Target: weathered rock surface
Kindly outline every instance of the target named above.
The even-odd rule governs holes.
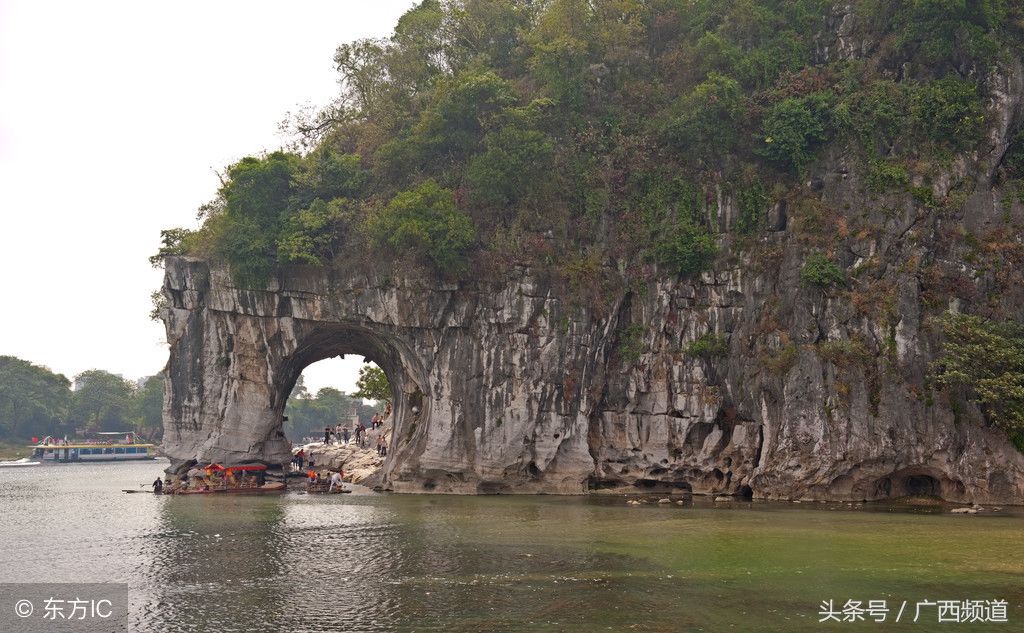
[[[980,411],[929,391],[925,379],[940,347],[927,315],[976,302],[992,312],[1019,317],[1024,309],[1021,267],[1010,257],[1001,268],[974,266],[959,254],[958,230],[1019,248],[1020,234],[1006,228],[1024,223],[1022,204],[999,184],[998,169],[1021,114],[1023,72],[1018,64],[990,78],[989,139],[974,156],[955,161],[945,176],[924,184],[937,202],[964,197],[941,212],[906,193],[868,195],[852,156],[836,145],[810,170],[800,208],[782,203],[764,211],[768,232],[744,246],[729,236],[739,212],[729,195],[709,185],[707,198],[718,200],[711,222],[725,235],[715,272],[691,281],[651,271],[644,282],[618,291],[602,308],[577,306],[546,274],[523,265],[508,270],[501,281],[454,284],[388,267],[288,268],[262,290],[239,288],[224,269],[196,259],[167,258],[164,320],[171,349],[165,402],[165,449],[175,468],[206,461],[288,463],[290,455],[280,424],[286,400],[304,366],[345,352],[366,356],[386,370],[395,392],[394,434],[381,476],[384,487],[403,492],[526,492],[579,493],[595,489],[681,490],[762,498],[856,500],[934,494],[957,502],[1024,503],[1024,459],[1002,432],[985,425]],[[845,291],[825,291],[800,283],[799,272],[807,252],[822,248],[822,235],[854,280]],[[821,56],[853,57],[876,44],[859,38],[849,15],[838,16],[835,41],[822,44]],[[725,355],[693,355],[691,344],[706,334],[724,338],[729,348]],[[636,262],[606,262],[613,270]]]
[[[951,409],[922,401],[896,376],[869,386],[867,379],[852,380],[845,405],[837,394],[838,369],[809,349],[819,337],[864,327],[828,296],[813,296],[799,285],[729,270],[695,283],[660,279],[643,292],[625,294],[611,315],[602,319],[566,305],[524,269],[504,288],[425,286],[421,280],[345,275],[343,271],[288,270],[273,287],[262,292],[237,288],[225,271],[198,260],[171,258],[166,262],[167,330],[171,349],[165,403],[165,450],[178,468],[192,461],[288,463],[291,455],[280,424],[286,400],[304,366],[344,352],[365,355],[387,371],[395,392],[394,434],[383,472],[383,485],[396,491],[582,493],[591,488],[631,485],[642,489],[673,488],[703,493],[751,494],[756,497],[865,499],[932,493],[954,500],[1014,503],[1024,499],[1024,459],[999,431],[954,418]],[[797,351],[790,367],[765,368],[754,353],[770,335],[755,332],[776,290],[791,293],[787,315],[774,315],[793,323]],[[900,322],[899,372],[922,372],[931,356],[931,340],[923,331],[910,296]],[[680,349],[707,331],[730,334],[732,356],[710,361],[687,357]],[[641,323],[639,353],[631,359],[622,358],[623,332]]]
[[[313,458],[315,462],[315,470],[320,471],[325,470],[336,471],[340,469],[344,470],[345,480],[358,484],[364,484],[377,473],[383,465],[384,459],[378,455],[375,449],[375,444],[369,443],[366,448],[360,448],[354,441],[348,444],[336,444],[324,445],[320,443],[313,443],[300,446],[305,450],[306,460]]]

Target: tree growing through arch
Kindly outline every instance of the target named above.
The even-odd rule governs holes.
[[[353,395],[354,397],[373,400],[390,402],[392,396],[391,387],[387,377],[384,371],[375,365],[366,365],[359,369],[359,377],[356,384],[357,390]]]

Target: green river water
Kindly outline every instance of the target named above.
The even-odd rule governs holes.
[[[1017,508],[975,515],[953,515],[928,510],[822,504],[715,503],[699,499],[689,506],[626,505],[623,497],[335,495],[330,497],[300,494],[254,497],[125,495],[121,491],[155,479],[165,463],[60,465],[0,469],[0,582],[124,582],[131,590],[130,631],[796,631],[896,630],[917,631],[1024,631],[1024,512]],[[1007,624],[938,624],[935,610],[926,608],[918,622],[891,623],[901,602],[965,600],[1007,600]],[[892,611],[887,622],[819,623],[821,601],[832,599],[838,608],[848,600],[885,600]]]

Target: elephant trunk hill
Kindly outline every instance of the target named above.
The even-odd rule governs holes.
[[[871,500],[930,495],[957,502],[1024,503],[1024,269],[1024,11],[1018,3],[832,2],[817,0],[710,1],[561,0],[541,3],[426,0],[402,16],[392,37],[346,44],[336,54],[344,98],[303,129],[322,132],[307,155],[279,151],[232,165],[199,230],[167,230],[160,255],[166,271],[161,309],[170,347],[164,406],[164,446],[176,471],[198,461],[288,463],[290,447],[281,427],[287,399],[305,366],[349,352],[379,364],[390,380],[394,404],[392,447],[377,477],[383,489],[405,492],[577,494],[595,490],[685,491],[776,499]]]

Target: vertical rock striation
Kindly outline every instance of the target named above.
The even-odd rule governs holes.
[[[737,202],[715,185],[705,187],[723,247],[714,272],[689,281],[650,270],[596,308],[579,306],[543,272],[523,266],[508,270],[501,281],[454,284],[399,271],[349,268],[286,269],[263,290],[238,288],[223,268],[193,258],[166,259],[164,320],[171,349],[165,400],[165,448],[176,469],[197,461],[285,463],[290,458],[281,420],[287,398],[304,366],[335,354],[358,353],[381,365],[391,380],[395,404],[393,444],[381,476],[385,486],[396,491],[577,493],[604,488],[674,489],[775,498],[877,499],[931,493],[955,501],[1024,503],[1024,457],[1001,432],[986,425],[980,411],[930,387],[927,377],[941,347],[928,318],[945,310],[971,308],[1018,319],[1024,310],[1024,251],[1019,228],[1024,222],[1024,204],[1000,180],[1000,165],[1022,120],[1024,70],[1015,59],[988,78],[987,139],[970,156],[957,156],[941,176],[891,193],[869,193],[853,153],[833,142],[794,193],[757,218],[764,234],[737,236]],[[834,38],[819,43],[820,60],[860,58],[882,45],[858,25],[849,3],[832,12]],[[847,288],[822,289],[800,281],[807,254],[827,248],[852,280]],[[608,269],[625,269],[627,262],[609,261]]]

